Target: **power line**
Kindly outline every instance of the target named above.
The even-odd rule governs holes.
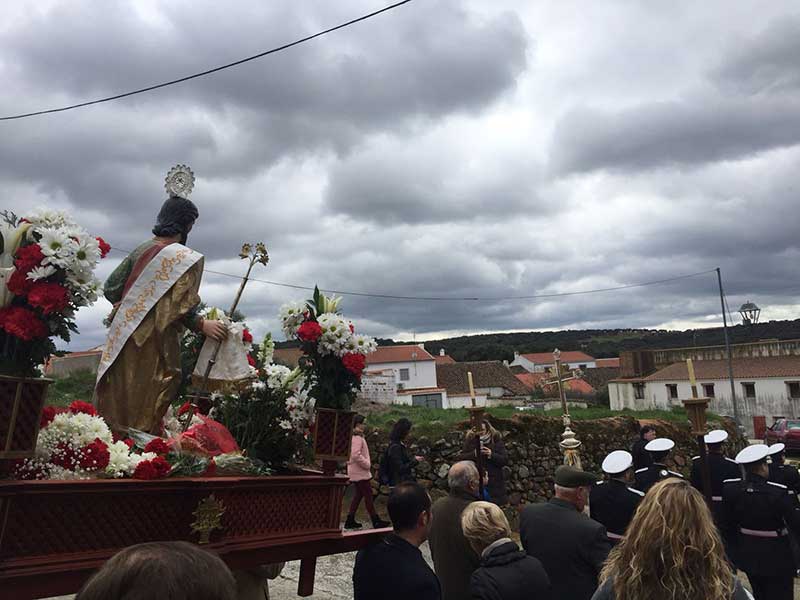
[[[166,82],[103,98],[62,107],[8,116],[0,117],[0,121],[14,120],[46,114],[61,112],[115,100],[155,90],[201,77],[255,60],[271,54],[276,53],[362,21],[366,20],[410,2],[412,0],[403,0],[389,6],[290,43],[262,52],[258,54],[201,72],[186,76]]]
[[[494,302],[520,300],[531,300],[573,296],[615,291],[663,284],[704,275],[715,272],[715,268],[709,270],[687,274],[653,281],[602,288],[569,292],[539,294],[515,296],[479,297],[427,296],[410,296],[331,289],[320,289],[320,291],[331,294],[386,299],[417,301],[490,301]],[[257,282],[274,286],[307,291],[313,291],[314,287],[249,277],[249,281]],[[203,272],[242,280],[243,276],[207,269]],[[128,254],[131,252],[111,246],[113,250]]]

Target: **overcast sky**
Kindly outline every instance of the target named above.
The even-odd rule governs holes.
[[[254,276],[293,284],[401,295],[498,297],[574,291],[650,281],[721,267],[732,311],[749,299],[762,306],[762,319],[799,317],[798,184],[800,153],[800,10],[793,1],[636,2],[415,0],[403,7],[289,50],[211,76],[131,98],[68,112],[0,123],[0,204],[21,213],[38,204],[67,209],[85,226],[118,248],[130,248],[147,238],[162,200],[164,173],[177,162],[189,163],[198,177],[193,198],[201,212],[189,244],[206,255],[206,268],[236,274],[245,268],[235,256],[242,241],[266,241],[273,260]],[[390,2],[309,0],[218,2],[63,0],[0,5],[0,114],[13,114],[94,99],[199,71],[280,45],[379,8]],[[424,302],[345,297],[343,308],[362,333],[421,340],[455,333],[596,327],[692,327],[721,323],[715,275],[709,274],[665,285],[546,301]],[[256,333],[279,332],[277,313],[282,302],[307,297],[305,292],[253,282],[246,291],[242,308]],[[102,319],[110,307],[104,300],[78,314],[81,332],[70,347],[83,350],[103,341]],[[235,294],[235,280],[206,273],[201,293],[205,302],[227,308]],[[117,253],[105,260],[98,275],[103,279],[123,256]]]

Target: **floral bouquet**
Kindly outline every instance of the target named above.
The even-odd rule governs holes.
[[[63,212],[40,210],[25,218],[20,218],[8,211],[1,212],[0,243],[0,372],[11,375],[32,376],[55,350],[53,335],[69,342],[71,332],[77,332],[74,317],[78,308],[91,305],[97,298],[99,282],[93,275],[97,262],[109,252],[110,246],[101,238],[91,236]]]
[[[339,313],[341,298],[325,297],[316,287],[313,298],[305,303],[292,303],[284,305],[281,309],[282,328],[288,339],[299,340],[304,355],[300,358],[300,368],[306,379],[309,395],[316,400],[316,407],[348,411],[360,387],[362,374],[366,364],[366,356],[376,350],[377,344],[373,338],[355,333],[354,325]]]

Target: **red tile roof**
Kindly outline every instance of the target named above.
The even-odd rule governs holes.
[[[542,381],[547,379],[551,376],[547,373],[531,373],[528,372],[524,373],[519,373],[515,374],[515,377],[531,390],[535,387],[538,387]]]
[[[610,367],[609,368],[620,368],[620,358],[599,358],[595,360],[596,366],[598,368]]]
[[[579,351],[561,351],[561,363],[572,363],[576,362],[580,363],[591,362],[595,360],[594,358],[583,352]],[[541,353],[532,353],[522,354],[523,357],[536,364],[540,364],[549,365],[554,363],[553,354],[552,352],[545,352]]]
[[[732,364],[735,379],[745,379],[791,377],[800,377],[800,356],[785,356],[781,357],[746,358],[733,359]],[[726,360],[699,360],[693,362],[696,380],[723,380],[728,378],[728,364]],[[668,366],[645,378],[644,381],[688,381],[688,370],[685,361]]]
[[[474,388],[504,388],[507,396],[528,396],[530,392],[510,371],[508,367],[500,361],[477,361],[475,362],[457,362],[450,364],[440,364],[436,366],[437,378],[437,384],[447,389],[448,394],[462,394],[469,393],[468,377],[467,373],[472,371]]]
[[[401,362],[426,361],[433,361],[434,357],[418,345],[411,344],[411,345],[379,346],[376,351],[366,356],[366,363],[370,365]]]
[[[453,358],[448,355],[437,355],[433,357],[437,365],[440,364],[452,364],[456,362]]]
[[[544,385],[544,381],[552,381],[553,376],[548,373],[527,373],[515,375],[523,384],[531,390],[535,387],[540,387],[546,391],[550,391],[557,388],[557,384]],[[564,382],[565,390],[583,394],[591,394],[595,393],[594,387],[590,384],[582,379],[572,379]]]

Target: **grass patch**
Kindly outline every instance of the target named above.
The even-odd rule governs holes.
[[[53,383],[49,386],[46,399],[46,404],[54,406],[68,406],[73,400],[80,400],[91,402],[95,383],[96,375],[93,371],[86,370],[84,371],[77,371],[65,377],[55,378]]]

